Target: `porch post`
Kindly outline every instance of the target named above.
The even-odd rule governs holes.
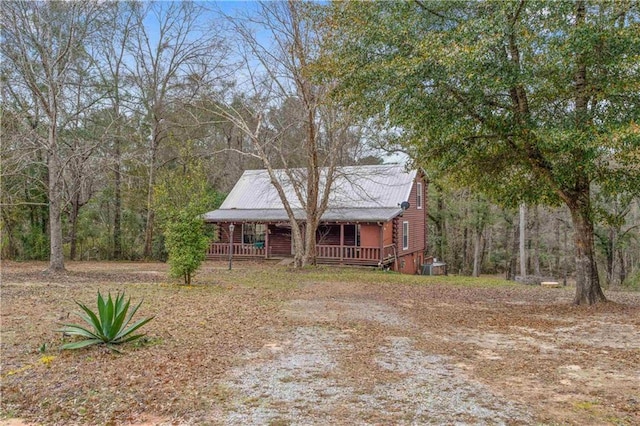
[[[344,249],[344,223],[341,223],[340,226],[340,261],[341,265],[343,263]]]
[[[380,228],[380,240],[379,244],[380,250],[380,265],[381,267],[384,259],[384,223],[380,223],[382,224],[379,224]]]
[[[265,252],[265,259],[268,259],[269,257],[269,235],[270,233],[269,228],[269,224],[266,224],[265,237],[265,246],[264,244]]]
[[[234,223],[230,223],[229,226],[229,264],[228,269],[230,270],[232,269],[233,251],[233,235],[235,226]]]

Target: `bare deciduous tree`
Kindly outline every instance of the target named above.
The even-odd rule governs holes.
[[[134,83],[137,99],[143,110],[140,136],[145,146],[147,177],[147,203],[144,256],[151,257],[154,230],[153,188],[155,183],[158,164],[159,149],[171,128],[171,111],[179,108],[181,104],[187,103],[204,87],[210,84],[215,77],[214,72],[220,69],[226,54],[223,42],[216,28],[206,28],[201,18],[205,10],[203,5],[192,2],[149,2],[136,4],[133,20],[136,28],[127,45],[127,51],[131,58],[128,71]]]
[[[261,3],[257,13],[242,19],[235,18],[230,20],[233,30],[238,36],[242,54],[245,83],[240,85],[251,101],[251,105],[234,105],[222,98],[214,105],[215,113],[231,122],[251,140],[252,151],[241,153],[259,159],[267,171],[289,218],[294,249],[294,265],[298,267],[316,263],[316,232],[322,215],[326,209],[344,144],[349,140],[344,131],[337,130],[341,126],[347,127],[338,117],[328,101],[326,87],[313,82],[309,77],[307,68],[317,53],[316,33],[305,16],[305,4],[293,1]],[[287,199],[286,187],[292,188],[296,195],[296,200]],[[304,212],[304,221],[295,215],[296,206],[300,206]],[[247,120],[247,112],[252,113]]]
[[[31,133],[39,149],[45,153],[48,172],[48,186],[50,253],[49,272],[64,271],[62,224],[64,170],[67,162],[60,135],[67,126],[94,105],[95,95],[85,92],[79,93],[85,85],[78,82],[83,70],[76,62],[86,59],[86,44],[95,29],[94,25],[102,5],[97,2],[38,2],[16,1],[4,3],[2,8],[3,36],[2,49],[3,67],[12,67],[11,80],[7,81],[15,90],[31,95],[22,98],[34,101],[24,105],[20,113],[26,121],[38,113],[44,132],[35,131]]]

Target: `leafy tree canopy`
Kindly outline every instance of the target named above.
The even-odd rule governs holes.
[[[581,17],[575,2],[465,2],[417,1],[413,2],[336,2],[324,16],[324,28],[331,52],[318,67],[324,76],[338,82],[336,93],[345,103],[355,107],[363,117],[373,117],[378,125],[390,132],[390,142],[400,143],[413,154],[413,158],[436,174],[452,175],[457,181],[480,189],[505,204],[515,205],[522,201],[558,203],[584,181],[595,182],[613,192],[640,192],[640,68],[640,16],[637,2],[594,2],[585,6]]]
[[[415,162],[431,171],[486,193],[506,206],[523,202],[553,204],[564,203],[571,212],[575,233],[577,283],[574,304],[604,301],[594,256],[593,210],[590,196],[594,184],[606,192],[640,194],[640,67],[640,10],[637,2],[535,1],[500,2],[442,1],[417,0],[412,2],[334,2],[319,14],[329,53],[316,65],[315,73],[336,84],[335,96],[387,133],[390,143],[398,143],[410,152]]]

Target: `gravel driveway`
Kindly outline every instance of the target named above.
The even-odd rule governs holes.
[[[260,351],[248,354],[230,373],[224,385],[231,394],[225,424],[245,425],[286,424],[306,425],[319,424],[480,424],[530,424],[533,420],[526,408],[495,395],[486,387],[466,377],[463,370],[451,364],[446,357],[422,352],[415,348],[411,334],[415,332],[413,324],[389,306],[372,301],[339,301],[293,300],[285,309],[290,320],[302,322],[278,340],[266,344]],[[369,347],[366,354],[371,380],[366,379],[367,371],[354,375],[349,367],[350,358],[363,355],[354,353],[355,340],[366,340],[367,329],[383,330],[375,336],[376,344]]]

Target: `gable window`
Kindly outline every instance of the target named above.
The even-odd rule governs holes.
[[[246,223],[242,225],[242,240],[244,244],[264,243],[265,239],[266,231],[266,224],[260,224]]]
[[[408,220],[403,222],[403,226],[402,239],[403,249],[406,250],[409,248],[409,224]]]
[[[422,209],[423,203],[423,187],[421,182],[418,182],[417,185],[417,200],[416,205],[417,209]]]

